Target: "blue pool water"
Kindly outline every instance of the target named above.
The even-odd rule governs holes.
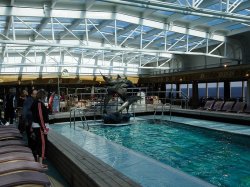
[[[247,140],[236,136],[225,133],[197,128],[192,127],[175,123],[156,121],[143,121],[134,125],[117,127],[99,126],[92,126],[89,131],[136,151],[140,152],[161,162],[207,181],[218,186],[250,186],[250,146],[246,144]]]

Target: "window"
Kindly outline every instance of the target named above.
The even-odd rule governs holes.
[[[217,98],[217,84],[215,83],[207,83],[208,93],[207,97],[210,97]]]
[[[219,82],[218,84],[219,94],[219,98],[222,98],[223,100],[224,96],[224,83],[223,82]]]
[[[176,84],[166,84],[166,91],[167,97],[170,97],[171,90],[173,93],[173,95],[171,96],[175,97],[176,95]]]
[[[180,84],[180,90],[184,95],[188,96],[188,85],[186,84]]]
[[[190,99],[192,96],[192,84],[188,84],[188,92],[189,90],[188,95]]]
[[[231,97],[233,98],[237,98],[242,97],[242,81],[237,81],[233,82],[230,82],[230,89]]]
[[[199,82],[198,87],[199,98],[204,97],[208,96],[207,95],[206,90],[206,83],[200,83]]]

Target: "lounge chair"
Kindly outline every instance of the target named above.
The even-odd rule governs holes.
[[[3,154],[13,152],[11,153],[15,154],[15,152],[22,152],[31,153],[31,149],[27,148],[29,147],[19,146],[4,146],[6,147],[1,147],[0,150],[0,157],[2,153]]]
[[[243,112],[246,113],[250,113],[250,105],[247,105],[247,106]]]
[[[233,101],[226,101],[223,106],[220,110],[216,110],[219,111],[230,111],[232,108],[235,102]]]
[[[237,112],[238,113],[243,112],[246,105],[246,103],[244,102],[236,102],[232,109],[227,112]]]
[[[12,161],[19,160],[34,161],[35,161],[33,154],[29,153],[22,152],[13,154],[12,151],[11,153],[7,153],[3,154],[0,155],[0,163]]]
[[[12,173],[0,176],[0,186],[3,187],[7,187],[20,186],[24,185],[31,186],[39,185],[47,187],[48,186],[50,186],[50,182],[46,174],[38,172],[32,171],[34,172],[28,171],[24,171],[20,172]]]
[[[37,171],[42,172],[46,171],[41,165],[40,163],[32,161],[22,160],[18,160],[16,161],[6,162],[0,163],[0,175],[6,174],[11,172],[24,171],[22,170],[29,171]]]
[[[204,106],[205,107],[201,107],[198,109],[204,110],[208,110],[212,108],[215,102],[215,100],[207,100]]]
[[[23,138],[21,134],[20,133],[16,133],[10,132],[11,133],[6,132],[5,133],[1,133],[0,136],[0,140],[4,140],[17,139],[22,139]]]
[[[1,134],[6,133],[19,133],[20,135],[20,131],[17,129],[11,129],[3,128],[1,129],[0,130],[0,137],[1,135]]]
[[[4,141],[0,141],[0,149],[2,147],[9,146],[13,145],[26,146],[26,143],[22,140],[2,140]]]
[[[222,106],[223,108],[224,101],[216,101],[214,105],[210,110],[216,111],[221,110]]]
[[[14,125],[6,125],[8,126],[4,125],[0,125],[0,129],[3,128],[13,128],[17,129],[18,128]]]

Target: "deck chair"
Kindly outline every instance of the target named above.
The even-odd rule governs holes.
[[[26,146],[26,143],[22,140],[2,140],[4,141],[0,141],[0,149],[2,147],[15,145],[22,146]]]
[[[32,161],[21,160],[17,160],[17,161],[6,162],[0,163],[0,175],[6,174],[11,172],[26,171],[34,171],[45,172],[46,170],[42,167],[40,163]]]
[[[204,110],[208,110],[212,108],[215,102],[215,100],[207,100],[204,106],[205,107],[201,107],[198,109]]]
[[[0,157],[1,155],[1,154],[10,153],[12,152],[14,154],[17,152],[22,152],[31,153],[31,149],[27,147],[21,146],[15,146],[11,145],[13,146],[9,146],[1,147],[0,150]]]
[[[23,137],[20,133],[16,133],[10,132],[11,133],[6,132],[5,133],[1,133],[0,136],[0,140],[5,140],[18,139],[22,139]]]
[[[22,152],[13,154],[12,151],[11,153],[7,153],[3,154],[0,155],[0,163],[12,161],[19,160],[33,161],[34,162],[35,160],[33,154],[29,153]]]
[[[227,111],[231,110],[235,102],[233,101],[226,101],[223,106],[220,110],[216,110],[219,111]]]
[[[243,112],[246,113],[250,113],[250,105],[247,105],[247,106]]]
[[[21,186],[24,185],[30,186],[34,186],[38,185],[46,187],[50,186],[50,182],[46,174],[38,172],[32,171],[34,172],[28,171],[24,171],[20,172],[12,173],[0,176],[0,186],[5,187]]]
[[[209,110],[218,111],[216,110],[221,110],[222,107],[224,103],[224,101],[217,101],[213,104],[215,105]]]
[[[18,128],[14,125],[6,125],[8,126],[4,125],[0,125],[0,129],[5,128],[13,128],[17,129]]]
[[[244,102],[236,102],[232,109],[227,112],[237,112],[238,113],[243,112],[246,105],[246,103]]]
[[[20,131],[17,129],[12,128],[14,129],[1,128],[3,129],[0,129],[0,137],[1,135],[1,134],[6,133],[19,133],[20,135]]]

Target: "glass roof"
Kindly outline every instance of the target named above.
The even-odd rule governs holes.
[[[116,67],[109,62],[120,65],[119,70],[126,72],[128,68],[136,67],[143,68],[140,64],[145,64],[156,56],[165,61],[173,59],[176,54],[194,55],[195,52],[204,55],[212,55],[205,52],[206,44],[213,45],[218,45],[226,41],[231,35],[243,33],[249,28],[250,22],[250,1],[246,0],[238,1],[230,0],[228,5],[226,0],[219,1],[197,0],[175,0],[163,1],[165,0],[147,1],[139,0],[133,6],[129,6],[130,0],[117,1],[117,3],[107,3],[104,1],[94,1],[89,4],[85,3],[89,1],[71,0],[70,3],[66,0],[39,0],[31,2],[26,0],[18,0],[14,1],[2,1],[0,7],[6,10],[0,13],[0,52],[3,57],[4,64],[0,69],[1,72],[9,73],[14,71],[21,74],[23,72],[28,73],[30,66],[32,71],[55,72],[61,68],[53,67],[56,65],[67,68],[72,72],[76,72],[77,68],[81,74],[87,68],[86,72],[100,72],[102,67],[96,66],[105,61],[105,65],[109,65],[111,74],[117,71]],[[153,68],[157,67],[157,60],[155,59],[147,66]],[[9,67],[8,64],[17,65],[16,67]],[[17,11],[12,11],[11,7],[15,7]],[[192,51],[187,51],[187,47],[192,48]],[[218,56],[218,58],[226,58],[226,56]],[[85,24],[87,22],[87,33]],[[21,64],[24,68],[20,69]]]

